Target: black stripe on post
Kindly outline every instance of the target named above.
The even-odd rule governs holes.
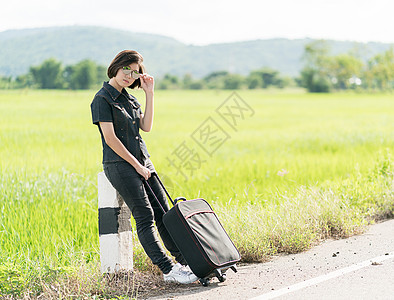
[[[126,231],[131,231],[131,225],[130,220],[131,212],[125,205],[124,208],[100,208],[99,211],[99,235],[110,234],[115,234]]]
[[[108,234],[114,234],[118,233],[118,216],[120,212],[120,208],[110,208],[106,207],[108,208],[100,208],[99,211],[99,235]]]

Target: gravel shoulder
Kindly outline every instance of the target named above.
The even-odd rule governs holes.
[[[141,299],[248,299],[273,292],[290,286],[349,266],[367,260],[390,253],[394,251],[394,219],[370,226],[364,234],[340,240],[328,240],[306,252],[293,255],[282,255],[275,257],[269,262],[257,264],[238,265],[238,273],[227,270],[227,280],[221,284],[217,279],[213,279],[209,287],[204,287],[197,283],[185,286],[166,284],[160,288],[160,295],[154,292],[142,295]],[[362,269],[303,289],[299,291],[282,295],[277,299],[341,299],[358,298],[355,293],[362,293],[361,299],[387,299],[394,294],[394,259],[392,258],[378,264],[372,264]]]

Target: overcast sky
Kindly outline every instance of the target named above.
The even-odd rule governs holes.
[[[183,0],[149,0],[143,1],[105,0],[26,0],[12,1],[0,0],[2,3],[0,13],[0,30],[69,25],[93,25],[117,28],[129,31],[151,33],[169,36],[187,44],[202,45],[217,43],[281,37],[294,39],[307,37],[367,42],[372,41],[394,43],[394,0],[237,0],[201,0],[197,1]]]

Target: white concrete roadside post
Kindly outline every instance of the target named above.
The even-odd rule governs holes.
[[[104,172],[98,173],[98,193],[99,237],[100,250],[101,270],[102,273],[115,273],[121,271],[133,271],[132,229],[130,221],[131,213],[124,201],[105,176]]]

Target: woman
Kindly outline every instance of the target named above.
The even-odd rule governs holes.
[[[143,64],[143,58],[138,52],[130,50],[124,50],[115,57],[109,66],[107,72],[110,82],[104,82],[103,86],[95,96],[91,104],[91,108],[93,123],[97,125],[101,136],[103,151],[103,168],[108,179],[124,200],[130,209],[135,220],[139,239],[146,253],[154,264],[158,266],[163,273],[164,280],[188,284],[198,279],[191,271],[166,229],[162,221],[163,213],[152,194],[146,190],[141,177],[145,178],[149,183],[163,207],[169,208],[165,193],[155,176],[151,177],[151,173],[155,171],[145,144],[139,133],[139,128],[148,133],[152,128],[154,112],[154,78],[146,73]],[[146,102],[144,114],[135,97],[127,93],[125,87],[132,88],[140,87],[145,91]],[[175,258],[178,263],[174,264],[171,258],[167,256],[159,240],[154,225],[154,221],[165,246]]]

